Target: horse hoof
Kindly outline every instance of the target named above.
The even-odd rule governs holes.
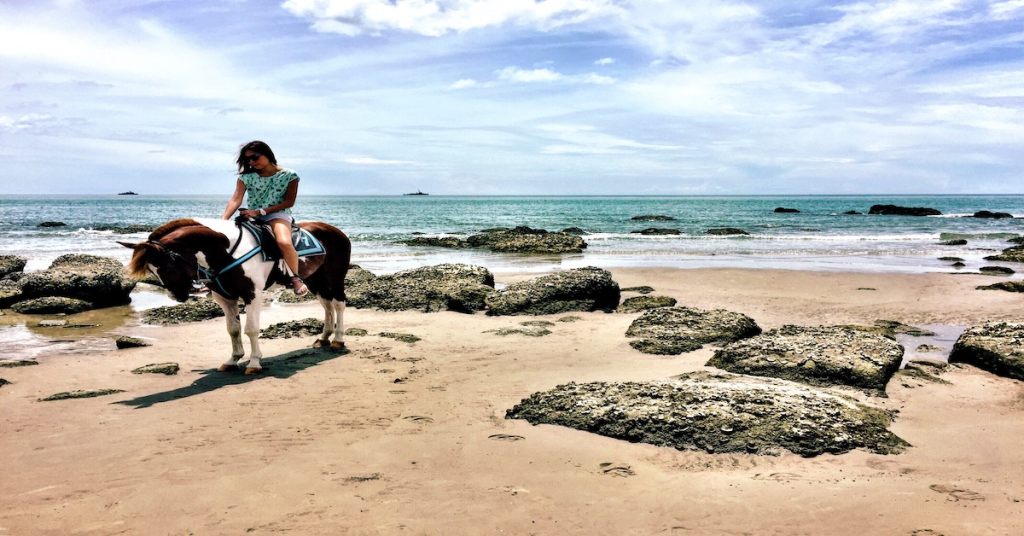
[[[313,344],[313,348],[318,348],[323,347],[327,345],[327,341],[317,339]]]
[[[247,367],[244,374],[247,375],[257,375],[261,373],[262,373],[262,368],[251,367]]]
[[[224,372],[237,369],[239,367],[236,365],[222,364],[218,369],[219,372]]]
[[[334,350],[341,350],[345,349],[345,345],[343,342],[335,341],[330,344],[331,349]]]

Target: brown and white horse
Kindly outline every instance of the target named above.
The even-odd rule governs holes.
[[[218,369],[222,371],[237,367],[245,352],[241,340],[241,324],[239,314],[239,298],[245,303],[246,322],[244,332],[250,340],[251,350],[245,374],[255,374],[261,371],[260,359],[262,355],[258,341],[260,333],[260,312],[263,304],[262,293],[274,283],[288,284],[288,279],[278,266],[279,261],[264,261],[261,254],[249,254],[257,249],[258,243],[249,231],[242,231],[233,221],[195,218],[174,220],[161,226],[151,233],[147,241],[135,244],[119,242],[135,251],[127,268],[138,278],[153,273],[174,300],[181,302],[187,301],[196,281],[204,279],[214,298],[224,311],[232,346],[231,358]],[[346,303],[345,280],[350,261],[351,243],[345,234],[331,225],[320,222],[302,222],[297,225],[313,234],[322,244],[327,254],[299,259],[299,275],[324,308],[324,329],[314,346],[329,346],[334,349],[343,349],[343,315]]]

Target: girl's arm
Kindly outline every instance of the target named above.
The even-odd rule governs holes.
[[[236,189],[232,197],[229,201],[225,210],[221,218],[228,221],[242,203],[246,190],[245,184],[239,178],[236,183]]]
[[[266,208],[266,212],[270,213],[279,211],[290,208],[294,206],[297,194],[298,184],[298,179],[291,181],[288,185],[285,194],[284,200],[280,203]]]

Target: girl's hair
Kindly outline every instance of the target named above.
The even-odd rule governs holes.
[[[249,164],[249,162],[245,155],[246,151],[249,151],[263,155],[273,164],[277,164],[276,158],[271,148],[264,141],[254,140],[243,145],[240,150],[236,161],[239,175],[250,173],[255,171]]]

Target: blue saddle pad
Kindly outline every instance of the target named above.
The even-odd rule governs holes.
[[[269,226],[263,226],[247,221],[243,221],[238,223],[253,235],[261,250],[263,260],[268,261],[277,260],[281,258],[273,233]],[[296,226],[292,226],[292,242],[299,257],[309,257],[323,255],[327,252],[321,243],[311,232]]]

